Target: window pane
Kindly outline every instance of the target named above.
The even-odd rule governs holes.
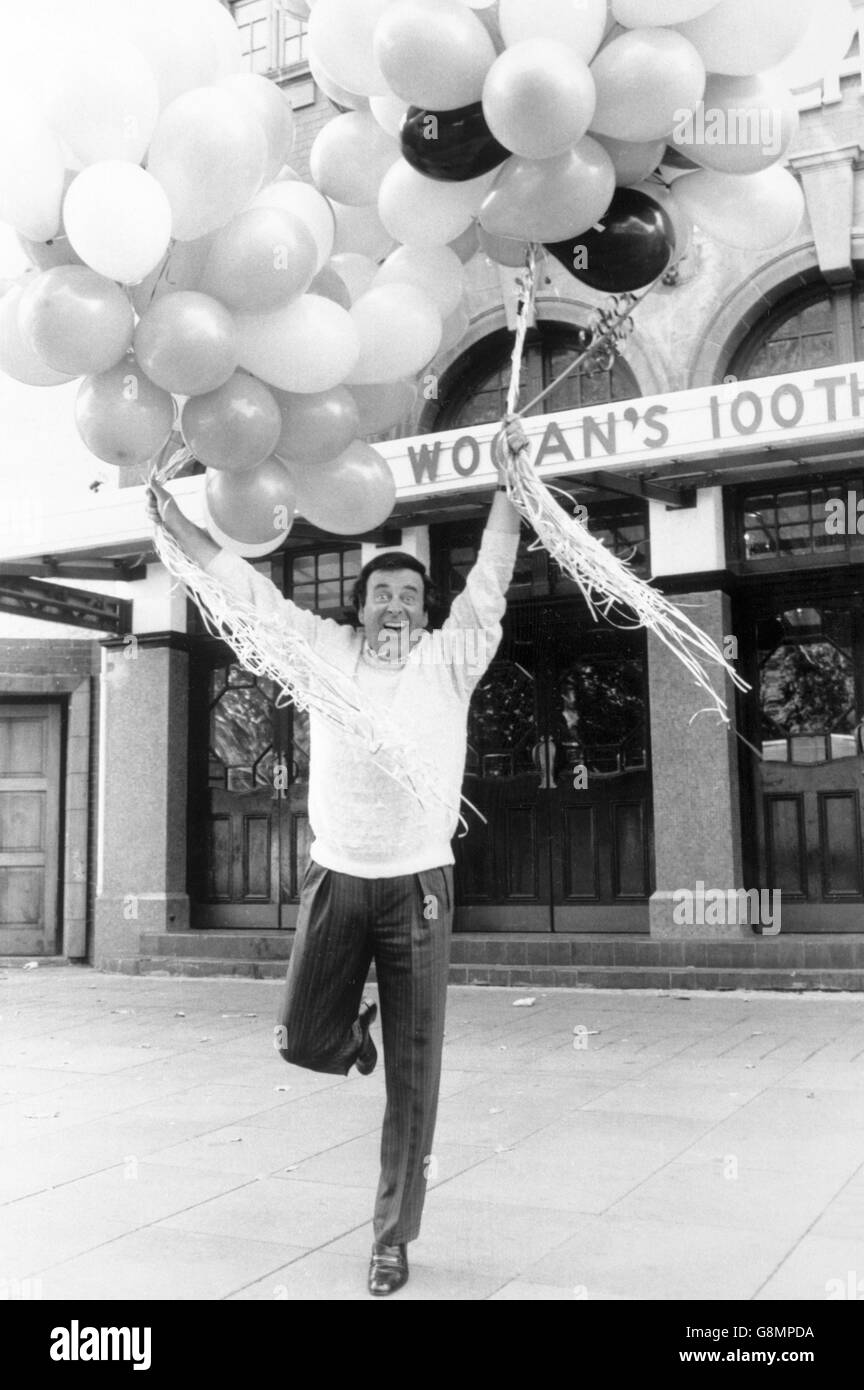
[[[853,642],[853,614],[847,609],[792,608],[759,625],[763,746],[763,756],[769,760],[811,764],[858,756],[856,728],[858,720],[854,675]]]
[[[489,363],[484,367],[482,361],[459,376],[459,363],[455,364],[455,408],[443,410],[437,428],[455,428],[499,421],[503,416],[510,370],[511,342],[502,343],[500,335],[492,335],[489,341]],[[626,363],[618,360],[612,370],[587,376],[578,371],[563,380],[544,400],[533,407],[529,414],[542,414],[604,404],[612,400],[632,399],[639,395],[639,389]],[[526,403],[547,386],[583,351],[584,337],[577,329],[551,331],[546,327],[545,334],[527,345],[524,355],[521,400]]]
[[[292,563],[292,585],[295,587],[304,583],[314,582],[315,576],[315,556],[302,556],[294,559]]]
[[[341,584],[337,581],[329,581],[318,585],[318,599],[316,607],[321,610],[341,607]]]
[[[304,585],[295,588],[292,594],[292,598],[295,604],[299,607],[306,610],[314,611],[316,604],[316,589],[314,584]]]
[[[844,523],[847,496],[850,491],[858,498],[864,489],[861,481],[857,479],[827,487],[821,486],[770,496],[760,494],[744,499],[740,505],[738,522],[745,558],[749,560],[795,554],[815,554],[846,549],[856,537]],[[845,504],[839,524],[828,526],[829,516],[827,505],[829,497],[838,498]]]
[[[273,722],[271,705],[265,694],[254,687],[243,689],[230,689],[222,695],[211,711],[210,744],[213,756],[227,767],[251,766],[261,758],[273,742]]]
[[[794,309],[768,329],[757,330],[739,356],[746,365],[737,373],[745,379],[777,375],[835,364],[839,359],[834,319],[836,300],[849,292],[841,291],[838,297],[829,293],[819,300]]]
[[[509,777],[533,770],[533,751],[538,738],[535,711],[536,694],[533,677],[513,662],[500,659],[494,662],[475,690],[469,709],[468,742],[474,754],[473,760],[484,778]]]
[[[278,16],[279,22],[279,51],[276,64],[281,67],[287,67],[305,60],[308,56],[307,47],[306,28],[304,24],[281,9]]]
[[[239,0],[232,6],[235,22],[241,35],[241,46],[247,70],[254,72],[265,72],[272,66],[270,51],[270,14],[272,0]]]
[[[318,577],[319,581],[336,579],[340,574],[339,554],[330,554],[323,554],[318,556]]]
[[[814,332],[820,332],[833,333],[833,311],[831,301],[823,300],[818,303],[810,306],[802,311],[799,317],[801,330],[809,333]]]

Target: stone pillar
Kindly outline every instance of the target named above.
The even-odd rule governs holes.
[[[734,733],[735,690],[716,666],[708,668],[717,690],[724,698],[734,726],[728,727],[715,715],[703,713],[691,723],[692,717],[709,702],[678,660],[656,637],[650,635],[648,644],[656,884],[650,904],[650,935],[659,938],[737,939],[752,935],[749,926],[680,924],[673,920],[675,890],[696,893],[701,882],[706,890],[742,888],[741,832],[737,745]],[[719,645],[732,633],[728,597],[720,591],[676,595],[674,601],[685,606],[688,616]]]
[[[137,958],[141,933],[188,929],[189,903],[186,891],[186,821],[188,698],[188,657],[185,638],[175,633],[107,641],[103,646],[101,685],[100,770],[97,889],[95,907],[94,963],[97,967],[122,958]]]

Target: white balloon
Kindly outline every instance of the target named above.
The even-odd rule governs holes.
[[[136,164],[141,162],[150,142],[159,112],[159,90],[152,68],[142,53],[131,44],[110,34],[91,35],[70,54],[55,87],[51,111],[52,125],[83,166],[105,159],[126,159]]]
[[[399,0],[388,7],[375,31],[374,53],[388,87],[413,105],[435,112],[457,109],[480,100],[485,77],[496,57],[494,42],[484,23],[456,0]]]
[[[447,246],[421,249],[404,245],[391,254],[377,272],[374,281],[376,285],[400,283],[413,285],[433,300],[443,320],[452,314],[461,301],[465,278],[463,267],[458,255]]]
[[[805,201],[801,187],[786,169],[776,166],[762,172],[740,176],[701,170],[677,180],[672,187],[672,197],[689,217],[707,234],[722,244],[742,250],[761,251],[772,249],[786,242],[799,228],[805,213]]]
[[[506,49],[495,61],[487,74],[483,90],[483,111],[488,128],[503,147],[522,157],[541,159],[563,153],[586,134],[596,107],[596,91],[593,76],[583,59],[560,43],[541,38],[523,41]]]
[[[240,364],[266,382],[287,391],[302,393],[315,393],[327,390],[344,382],[356,364],[360,353],[360,342],[357,329],[349,313],[333,302],[316,295],[306,294],[274,313],[265,315],[236,315],[235,320]]]
[[[608,153],[615,168],[616,184],[620,187],[629,187],[646,178],[660,165],[667,143],[665,139],[646,142],[623,141],[595,133],[594,137]]]
[[[316,187],[324,194],[344,204],[364,206],[376,203],[381,181],[387,170],[400,156],[400,147],[392,137],[386,134],[370,113],[348,112],[330,121],[320,130],[313,143],[309,158],[310,171]]]
[[[355,252],[367,256],[376,261],[383,259],[393,247],[394,239],[382,224],[377,205],[358,207],[331,201],[336,221],[336,232],[332,253]]]
[[[372,114],[384,131],[394,137],[398,137],[403,119],[408,108],[407,102],[402,98],[390,92],[386,94],[371,97],[369,103]]]
[[[764,75],[746,78],[710,73],[703,98],[692,114],[674,128],[670,144],[701,166],[720,172],[745,175],[758,172],[780,162],[796,135],[799,122],[797,107],[788,91]]]
[[[266,207],[278,208],[293,214],[306,224],[315,241],[318,251],[316,271],[322,268],[333,252],[336,227],[334,212],[326,198],[311,185],[292,180],[284,180],[269,184],[260,190],[249,203],[249,208]]]
[[[367,96],[386,93],[388,88],[373,54],[373,38],[379,19],[390,6],[390,0],[317,0],[308,20],[309,39],[312,50],[326,71],[338,83],[350,91]]]
[[[191,241],[225,225],[262,185],[268,156],[267,140],[260,120],[243,100],[225,87],[210,85],[189,90],[173,100],[160,116],[149,149],[148,169],[167,192],[172,209],[174,238]]]
[[[0,299],[0,371],[17,381],[30,386],[46,387],[71,382],[75,377],[55,370],[46,364],[22,334],[18,318],[18,310],[22,295],[31,277],[25,276],[10,287]]]
[[[494,170],[478,178],[462,182],[445,182],[428,179],[412,167],[404,158],[400,158],[388,171],[382,182],[378,206],[381,222],[394,239],[407,245],[426,247],[446,245],[465,231],[480,207],[499,170]]]
[[[213,519],[207,506],[205,492],[204,497],[204,506],[205,526],[211,537],[222,549],[246,559],[262,558],[274,552],[282,546],[290,528],[279,530],[274,540],[258,543],[238,541],[222,530]]]
[[[704,14],[719,2],[716,0],[611,0],[611,11],[616,21],[629,28],[677,25]]]
[[[431,361],[440,346],[443,328],[441,318],[432,300],[415,286],[407,284],[387,284],[374,287],[359,299],[350,312],[360,340],[360,352],[357,362],[346,379],[347,384],[372,384],[394,382],[419,371]]]
[[[676,27],[697,49],[708,71],[740,76],[751,76],[777,64],[792,53],[803,37],[822,0],[761,0],[755,5],[752,0],[720,0],[708,12]]]
[[[332,105],[342,110],[348,109],[358,111],[363,111],[369,108],[370,98],[348,90],[335,81],[322,65],[314,49],[309,54],[309,71],[316,85]]]
[[[559,41],[577,53],[586,62],[590,62],[600,46],[607,24],[607,0],[529,0],[500,0],[499,19],[502,34],[508,47],[527,39],[546,38]]]
[[[240,72],[249,61],[244,56],[242,38],[231,11],[227,6],[218,1],[206,0],[205,9],[205,24],[199,38],[200,43],[206,42],[209,48],[208,67],[211,81]]]
[[[294,114],[286,92],[274,82],[258,74],[239,73],[220,79],[219,86],[224,87],[240,99],[261,123],[267,142],[268,151],[265,178],[275,179],[293,148],[295,132]]]
[[[646,142],[667,136],[681,112],[694,109],[704,93],[706,77],[704,64],[694,46],[675,30],[663,28],[627,30],[602,48],[591,68],[597,89],[597,103],[591,130],[623,141]]]
[[[112,15],[150,64],[158,85],[160,105],[162,109],[178,96],[193,88],[208,85],[242,68],[242,47],[239,33],[230,14],[217,0],[124,0],[110,0]]]
[[[803,36],[793,51],[782,62],[765,74],[776,79],[781,85],[795,92],[806,90],[818,84],[828,75],[837,70],[848,52],[856,31],[856,13],[847,0],[821,0]]]
[[[360,253],[348,252],[334,255],[329,263],[345,285],[353,303],[370,289],[379,270],[374,260]]]
[[[65,171],[61,149],[57,138],[40,116],[36,106],[21,107],[10,92],[0,97],[0,218],[33,241],[50,240],[59,230]]]
[[[102,275],[127,285],[137,284],[151,272],[165,254],[170,240],[172,223],[170,204],[164,190],[148,172],[127,161],[107,160],[90,165],[73,180],[64,199],[63,216],[68,240],[85,263]]]

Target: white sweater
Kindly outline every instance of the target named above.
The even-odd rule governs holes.
[[[395,724],[402,739],[417,745],[419,759],[436,770],[440,792],[451,808],[459,805],[465,760],[468,705],[473,691],[491,661],[501,639],[501,621],[518,548],[518,535],[486,529],[477,560],[442,629],[423,633],[403,667],[379,669],[363,657],[363,631],[314,615],[282,597],[277,587],[241,558],[222,549],[206,568],[225,587],[264,614],[277,617],[304,635],[320,654],[356,682],[358,689]],[[424,807],[375,762],[361,742],[313,711],[310,715],[309,821],[314,838],[309,854],[321,867],[364,878],[394,877],[454,863],[450,842],[458,826],[458,814],[431,796]]]

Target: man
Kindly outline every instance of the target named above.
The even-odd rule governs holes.
[[[408,1279],[407,1243],[417,1238],[430,1166],[439,1087],[453,903],[453,856],[450,843],[457,827],[470,697],[500,644],[502,619],[518,546],[520,517],[499,482],[476,563],[441,630],[428,632],[430,581],[422,564],[409,554],[385,552],[364,566],[354,590],[357,629],[302,611],[244,560],[223,550],[184,517],[163,487],[152,486],[147,504],[151,520],[160,520],[188,555],[237,596],[302,633],[318,652],[344,673],[404,741],[417,749],[417,782],[423,792],[423,770],[437,781],[437,793],[428,786],[422,803],[394,780],[358,741],[312,710],[310,722],[309,818],[314,837],[302,886],[297,926],[275,1044],[285,1061],[318,1071],[345,1075],[354,1064],[362,1075],[372,1072],[378,1056],[370,1031],[378,1006],[361,999],[369,966],[374,959],[380,998],[387,1100],[381,1142],[381,1172],[375,1206],[368,1290],[377,1297],[397,1291]],[[505,442],[515,453],[526,443],[520,424],[508,423]]]

